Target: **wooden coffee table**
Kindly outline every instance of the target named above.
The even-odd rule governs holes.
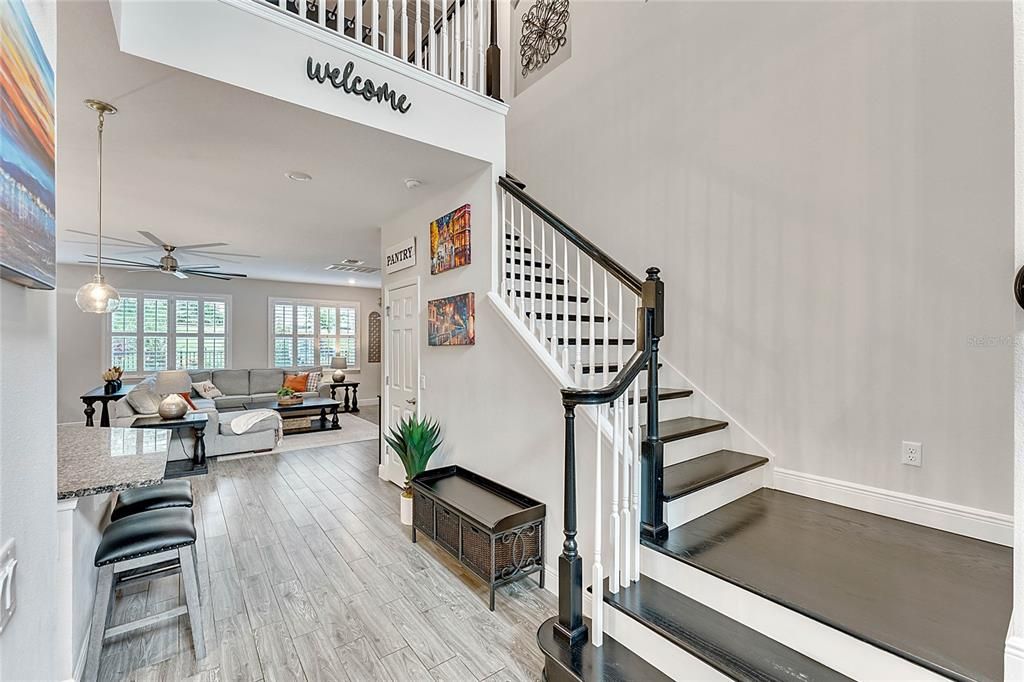
[[[311,414],[309,428],[286,430],[287,434],[304,433],[327,430],[340,430],[339,411],[340,401],[319,397],[306,398],[302,403],[291,405],[281,405],[277,400],[257,401],[242,406],[247,410],[262,409],[268,409],[276,411],[284,418],[302,416],[298,413],[319,410],[319,420]],[[330,420],[327,419],[330,413]]]

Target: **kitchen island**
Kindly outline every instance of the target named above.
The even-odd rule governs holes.
[[[115,493],[126,489],[158,484],[162,482],[167,461],[171,432],[167,430],[93,427],[82,424],[60,424],[57,429],[58,602],[61,611],[58,621],[60,647],[56,654],[62,679],[79,679],[84,669],[85,649],[95,593],[96,571],[93,560]]]

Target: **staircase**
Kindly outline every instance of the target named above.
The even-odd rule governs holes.
[[[758,585],[742,583],[714,566],[715,549],[759,526],[780,524],[782,539],[823,518],[837,520],[834,532],[840,547],[859,528],[868,548],[875,539],[873,524],[894,523],[910,536],[934,531],[771,490],[771,454],[659,355],[665,315],[664,289],[658,268],[648,268],[644,280],[634,275],[533,198],[522,183],[505,176],[498,183],[500,227],[496,284],[489,299],[560,385],[565,415],[563,549],[558,561],[559,615],[541,624],[537,641],[545,656],[546,680],[713,680],[988,679],[963,675],[941,651],[925,654],[894,643],[894,638],[834,620],[834,613],[804,608],[798,600],[784,600]],[[831,557],[832,566],[870,555],[859,546]],[[593,490],[593,507],[580,523],[580,488]],[[578,415],[586,419],[594,433],[581,442]],[[581,462],[589,460],[588,479],[577,480]],[[957,535],[942,539],[957,548]],[[787,509],[804,510],[787,520]],[[752,561],[767,548],[749,552]],[[894,529],[885,527],[877,535],[890,535]],[[772,506],[770,517],[759,505]]]

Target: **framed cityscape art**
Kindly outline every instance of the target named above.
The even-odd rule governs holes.
[[[435,275],[459,267],[470,264],[471,258],[470,215],[471,217],[470,205],[467,204],[433,221],[430,226],[430,244],[431,274]]]
[[[428,301],[428,346],[436,346],[475,345],[475,297],[473,292]]]

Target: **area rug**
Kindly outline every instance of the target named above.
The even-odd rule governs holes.
[[[271,451],[259,453],[244,453],[218,457],[219,460],[230,460],[262,455],[279,453],[310,448],[337,445],[369,440],[375,440],[379,438],[379,429],[377,425],[349,413],[341,413],[338,418],[343,429],[297,434],[286,434],[281,445]]]

